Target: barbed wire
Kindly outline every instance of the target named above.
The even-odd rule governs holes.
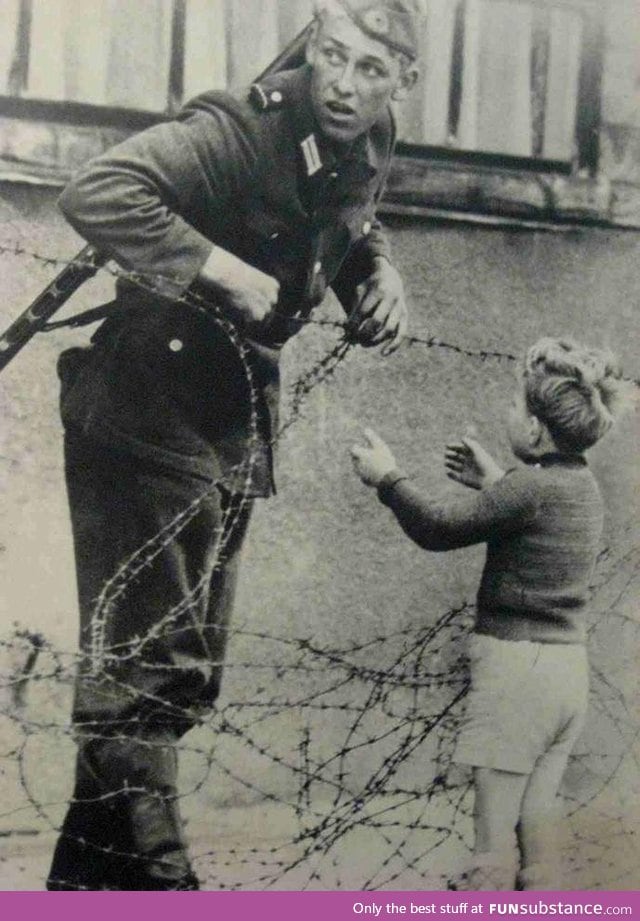
[[[493,358],[498,360],[517,361],[517,356],[510,353],[494,349],[473,349],[443,340],[435,336],[424,338],[407,334],[403,340],[409,345],[424,345],[428,347],[452,351],[468,357],[476,357],[482,360]],[[116,280],[124,280],[133,284],[150,293],[158,293],[157,286],[159,282],[169,282],[175,285],[176,280],[158,276],[146,276],[140,273],[128,272],[117,266],[108,264],[97,271],[108,274]],[[9,255],[19,257],[27,257],[47,268],[62,268],[70,266],[83,267],[83,262],[51,256],[45,256],[23,246],[0,244],[0,255]],[[293,321],[300,326],[313,326],[336,330],[346,335],[349,331],[347,323],[324,318],[306,317],[296,317]],[[201,296],[189,291],[187,295],[176,298],[177,302],[185,304],[196,304],[209,311],[212,305]],[[288,315],[282,314],[275,310],[272,316],[291,319]]]
[[[407,346],[420,345],[430,348],[453,352],[465,357],[476,358],[485,361],[492,359],[500,361],[516,362],[520,359],[512,352],[489,348],[472,348],[466,345],[449,342],[435,335],[426,337],[406,334],[402,340]],[[146,276],[140,273],[128,272],[117,266],[108,264],[97,271],[110,274],[115,280],[125,280],[150,293],[158,294],[157,282],[177,283],[174,278],[162,276]],[[42,255],[24,246],[0,244],[0,255],[9,255],[29,258],[45,267],[58,268],[73,266],[81,268],[85,265],[80,261]],[[347,337],[351,332],[348,323],[324,318],[308,317],[291,317],[274,309],[272,317],[293,320],[299,327],[312,326],[337,330]],[[208,312],[211,311],[211,303],[190,290],[187,295],[176,299],[177,302],[197,304]],[[640,387],[640,376],[625,378],[628,382]]]
[[[451,762],[469,679],[463,643],[473,623],[473,604],[461,603],[424,624],[391,629],[330,646],[313,636],[287,635],[233,624],[226,630],[235,643],[224,664],[225,672],[241,675],[244,694],[226,697],[206,713],[139,691],[120,678],[110,667],[133,659],[144,667],[146,651],[156,638],[186,631],[183,618],[209,589],[208,573],[144,635],[124,644],[107,642],[107,627],[129,587],[185,527],[219,484],[213,482],[119,566],[95,602],[92,647],[94,678],[173,710],[198,727],[179,744],[191,767],[180,794],[183,805],[197,804],[221,775],[249,801],[262,804],[279,830],[237,834],[237,844],[211,847],[211,838],[194,817],[193,860],[205,888],[445,888],[469,853],[472,801],[469,775]],[[631,658],[639,637],[638,623],[625,612],[640,572],[640,551],[630,544],[632,523],[617,533],[616,545],[602,549],[592,585],[591,647],[596,649],[592,665],[591,708],[596,729],[573,755],[563,797],[571,835],[562,855],[578,887],[583,879],[591,889],[631,880],[637,870],[633,828],[627,821],[623,799],[631,778],[637,780],[638,702],[624,680],[620,686],[598,655],[598,639],[613,632],[625,635],[624,647]],[[61,649],[41,633],[17,626],[0,641],[0,656],[10,664],[0,672],[1,767],[14,774],[11,799],[0,805],[0,827],[9,835],[59,831],[58,815],[67,798],[42,794],[41,765],[29,768],[33,744],[56,749],[74,735],[64,713],[80,659],[75,649]],[[235,469],[241,503],[225,515],[219,528],[214,571],[249,497],[259,435],[256,387],[243,338],[224,314],[192,291],[176,300],[203,315],[228,337],[244,370],[250,396],[250,431],[247,453]],[[310,317],[299,323],[325,329],[337,339],[290,385],[288,415],[271,438],[274,446],[301,418],[307,398],[317,388],[330,382],[353,349],[347,323]],[[406,336],[407,345],[441,349],[471,359],[516,362],[513,352],[447,342],[435,337]],[[16,246],[0,246],[0,254],[33,259],[52,269],[70,263]],[[153,292],[156,281],[107,266],[103,271]],[[80,727],[85,736],[105,738],[100,723],[85,723]],[[262,648],[259,659],[240,655],[244,645],[258,642]],[[95,798],[104,803],[126,792],[117,788]],[[141,856],[125,849],[117,853],[134,864]],[[41,712],[37,706],[46,697],[55,703]],[[33,830],[20,827],[25,820],[37,823]],[[109,732],[109,739],[129,737]]]

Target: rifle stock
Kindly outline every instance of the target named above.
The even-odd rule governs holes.
[[[4,369],[7,365],[30,340],[34,335],[45,327],[47,322],[88,279],[94,276],[99,269],[107,263],[108,257],[89,244],[83,248],[53,280],[0,336],[0,371]],[[271,74],[298,66],[304,62],[304,51],[310,26],[307,26],[274,60],[255,80],[260,81]]]
[[[95,274],[107,261],[106,257],[90,246],[85,246],[76,256],[35,299],[30,305],[6,330],[0,338],[0,371],[4,368],[37,332],[41,331],[49,320],[81,285]]]

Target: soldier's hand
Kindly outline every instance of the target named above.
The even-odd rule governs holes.
[[[408,330],[408,311],[406,305],[402,280],[397,270],[385,258],[380,258],[375,261],[375,269],[361,287],[361,299],[355,311],[349,319],[349,327],[355,340],[365,347],[375,346],[384,342],[388,343],[383,350],[383,354],[388,355],[395,351],[400,345]]]
[[[279,292],[279,282],[271,276],[250,265],[224,249],[216,246],[199,274],[199,280],[208,287],[222,295],[224,306],[229,308],[248,324],[261,323],[269,317],[278,302]]]

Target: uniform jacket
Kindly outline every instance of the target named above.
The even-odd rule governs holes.
[[[143,277],[143,288],[119,281],[117,310],[99,329],[89,350],[70,349],[60,357],[63,422],[76,431],[205,479],[228,477],[246,453],[250,435],[250,389],[235,347],[211,319],[174,300],[190,289],[216,243],[281,282],[277,316],[247,337],[259,415],[259,437],[250,493],[267,496],[272,487],[270,438],[276,432],[280,349],[332,286],[346,309],[350,309],[356,286],[370,274],[374,255],[388,256],[387,245],[375,215],[391,158],[395,129],[390,111],[337,160],[315,127],[309,93],[310,69],[305,66],[277,74],[241,94],[207,93],[190,102],[175,120],[155,126],[123,142],[89,164],[65,189],[59,204],[76,231],[127,269]]]

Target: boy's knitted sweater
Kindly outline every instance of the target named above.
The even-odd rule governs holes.
[[[581,643],[585,641],[585,605],[602,530],[603,508],[598,486],[583,457],[549,453],[537,463],[512,469],[491,487],[445,503],[436,503],[419,493],[398,470],[387,475],[377,489],[381,501],[391,508],[406,534],[426,550],[443,551],[487,541],[488,551],[477,600],[477,631],[503,639],[556,643]]]

